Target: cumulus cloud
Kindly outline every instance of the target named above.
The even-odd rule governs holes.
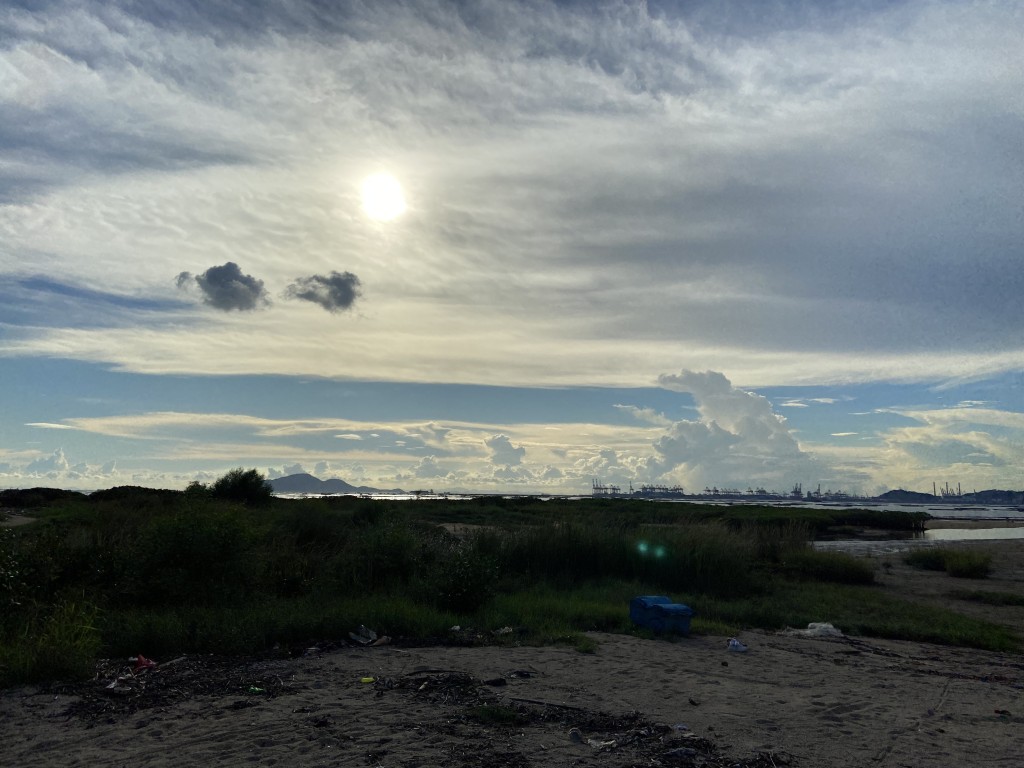
[[[330,312],[335,313],[349,309],[360,295],[360,279],[350,272],[339,273],[333,270],[327,275],[316,274],[298,279],[287,287],[285,294],[286,298],[308,301],[317,304]]]
[[[440,466],[435,456],[428,456],[420,459],[413,471],[413,475],[418,478],[431,478],[442,477],[448,472]]]
[[[663,388],[691,394],[696,403],[700,419],[676,421],[653,445],[656,456],[646,462],[646,469],[653,475],[675,476],[691,484],[741,485],[764,484],[788,485],[793,483],[817,480],[823,469],[814,457],[803,451],[787,427],[785,419],[774,412],[771,403],[763,396],[734,387],[722,373],[713,371],[699,372],[685,370],[677,375],[663,375],[658,379]]]
[[[190,272],[181,272],[176,279],[177,286],[183,289],[195,285],[203,295],[204,303],[217,309],[228,311],[235,310],[246,311],[256,309],[269,303],[263,281],[242,272],[237,263],[228,261],[224,265],[211,267],[201,274],[193,276]]]
[[[299,463],[288,465],[286,465],[281,469],[270,467],[267,472],[268,478],[272,480],[291,475],[298,474],[305,474],[307,473],[303,466]]]
[[[488,450],[490,460],[493,464],[506,467],[520,465],[527,451],[521,446],[514,446],[508,436],[502,434],[498,434],[484,440],[484,444]]]
[[[62,449],[58,448],[51,455],[38,458],[28,464],[25,471],[30,474],[45,474],[66,472],[70,469],[70,465]]]

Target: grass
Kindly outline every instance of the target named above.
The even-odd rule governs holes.
[[[949,593],[950,597],[957,599],[981,603],[994,606],[1024,606],[1024,595],[1013,593],[998,591],[972,590],[954,590]]]
[[[949,575],[959,578],[982,579],[990,576],[992,559],[990,555],[984,553],[950,548],[922,548],[910,552],[904,557],[904,561],[911,566],[928,570],[946,571]]]
[[[83,675],[96,655],[167,657],[191,652],[254,653],[343,639],[362,624],[406,642],[565,644],[584,653],[596,650],[590,631],[645,634],[628,621],[628,601],[637,594],[666,594],[695,608],[692,633],[732,634],[746,627],[779,628],[827,620],[847,633],[930,641],[1001,650],[1019,650],[1020,641],[1005,629],[942,610],[884,597],[873,585],[874,571],[863,559],[811,550],[808,541],[816,532],[849,522],[830,510],[709,507],[614,500],[552,501],[492,498],[457,501],[388,502],[347,497],[312,500],[276,500],[257,506],[213,498],[207,493],[121,488],[87,496],[37,492],[36,523],[0,534],[0,684]],[[469,525],[472,532],[454,537],[439,522]],[[946,555],[942,568],[962,568],[964,564]],[[898,528],[915,522],[894,517],[886,523]]]

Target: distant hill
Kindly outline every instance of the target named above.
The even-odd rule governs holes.
[[[364,486],[354,486],[340,479],[334,479],[322,480],[307,473],[300,473],[286,476],[268,481],[275,493],[328,494],[380,493],[380,489]]]
[[[937,499],[935,495],[905,490],[899,489],[897,490],[891,490],[875,498],[879,501],[901,503],[913,503],[922,504],[935,503]]]
[[[877,497],[876,500],[887,502],[925,504],[973,504],[996,505],[1019,505],[1024,504],[1024,492],[1017,491],[992,489],[982,491],[966,492],[958,496],[936,496],[931,494],[902,490],[891,490]]]

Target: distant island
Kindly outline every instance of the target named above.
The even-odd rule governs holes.
[[[308,473],[298,473],[270,480],[269,482],[275,493],[304,494],[318,494],[322,495],[339,494],[404,493],[399,489],[392,489],[384,490],[367,486],[354,486],[340,479],[333,478],[326,480],[322,480]]]

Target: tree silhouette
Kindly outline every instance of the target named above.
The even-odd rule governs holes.
[[[230,471],[215,481],[211,487],[211,495],[215,498],[233,501],[241,502],[248,506],[256,506],[268,503],[272,497],[273,489],[266,477],[254,469],[245,470],[241,468],[237,468]]]

